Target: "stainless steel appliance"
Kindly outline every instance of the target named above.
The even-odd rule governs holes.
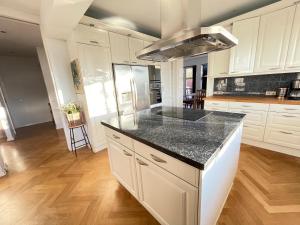
[[[221,26],[201,27],[201,2],[203,1],[195,0],[165,0],[161,2],[161,29],[162,39],[137,52],[137,56],[139,59],[155,61],[166,61],[185,56],[194,56],[203,54],[214,51],[218,51],[230,48],[238,44],[238,39],[231,34],[231,33]]]
[[[300,79],[296,80],[295,80],[291,82],[290,90],[288,96],[289,99],[300,100]]]
[[[116,94],[117,96],[117,101],[118,111],[119,115],[125,115],[134,113],[134,112],[149,108],[150,108],[150,104],[149,81],[149,71],[147,66],[135,66],[119,64],[114,64],[113,67]]]
[[[288,88],[278,88],[276,94],[277,98],[280,99],[284,99],[286,96]]]

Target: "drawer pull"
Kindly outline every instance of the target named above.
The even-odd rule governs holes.
[[[247,107],[248,108],[252,106],[247,105],[242,105],[242,107]]]
[[[149,155],[153,158],[151,159],[155,160],[156,162],[165,163],[166,163],[166,161],[152,154]]]
[[[279,67],[272,67],[274,68],[269,68],[269,70],[276,70],[281,68]]]
[[[139,164],[144,166],[148,166],[148,164],[147,164],[138,158],[136,158],[136,160]]]
[[[287,115],[282,115],[283,117],[292,118],[296,117],[297,116]]]
[[[124,150],[123,151],[124,155],[128,156],[132,156],[133,155],[128,152]]]
[[[212,103],[212,105],[219,105],[219,103]]]
[[[99,44],[99,42],[97,41],[90,41],[90,43]]]
[[[289,132],[281,131],[280,131],[281,133],[290,135],[294,133]]]
[[[296,110],[298,109],[288,108],[283,108],[286,110]]]
[[[114,139],[120,139],[120,137],[114,134],[112,135]]]

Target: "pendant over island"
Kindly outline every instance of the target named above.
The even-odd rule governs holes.
[[[134,114],[113,117],[101,122],[105,126],[111,170],[115,177],[162,225],[210,225],[215,224],[221,212],[231,188],[237,170],[240,150],[244,114],[166,107],[158,107],[141,111]]]

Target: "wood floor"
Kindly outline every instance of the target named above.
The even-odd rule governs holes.
[[[0,225],[83,225],[151,225],[158,224],[154,218],[110,175],[107,152],[103,151],[96,154],[92,153],[87,149],[78,152],[78,159],[67,150],[63,135],[59,133],[48,124],[18,130],[18,140],[10,143],[4,142],[0,144],[0,151],[9,167],[9,172],[8,176],[0,178]],[[269,151],[243,145],[240,160],[239,170],[232,189],[218,222],[218,225],[300,225],[300,159]]]

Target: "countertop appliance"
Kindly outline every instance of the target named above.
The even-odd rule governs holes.
[[[118,115],[126,115],[131,114],[137,111],[150,108],[149,78],[149,71],[147,66],[117,64],[113,64],[113,70],[116,95],[117,95],[117,99]]]
[[[280,99],[284,99],[286,96],[288,88],[278,88],[276,94],[277,98]]]
[[[298,100],[300,100],[300,79],[298,79],[293,81],[292,81],[290,86],[290,90],[288,96],[289,99]]]
[[[201,1],[197,0],[165,0],[161,2],[161,29],[162,39],[137,52],[137,58],[144,60],[157,61],[159,62],[171,60],[179,57],[200,55],[214,51],[218,51],[230,48],[238,44],[238,39],[223,27],[219,26],[201,27],[201,5]]]

